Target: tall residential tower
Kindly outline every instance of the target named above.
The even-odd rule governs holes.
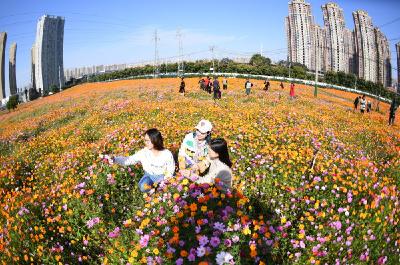
[[[362,10],[358,10],[353,12],[353,16],[355,27],[355,40],[356,62],[355,68],[357,73],[358,77],[368,81],[377,82],[377,53],[375,37],[375,30],[373,26],[372,20],[368,13]]]
[[[327,56],[326,69],[328,71],[333,71],[337,72],[340,71],[347,72],[348,68],[345,55],[345,22],[344,18],[343,11],[336,3],[328,3],[322,6],[323,15],[324,23],[326,31],[326,52]]]
[[[5,87],[5,50],[6,46],[7,34],[6,32],[0,32],[0,100],[4,98],[5,98],[6,94]]]
[[[10,95],[15,95],[17,92],[16,73],[16,59],[17,45],[16,43],[12,43],[10,47],[9,62],[9,79]]]
[[[313,54],[314,50],[313,45],[313,19],[311,9],[311,5],[303,0],[292,0],[289,4],[289,15],[285,19],[287,37],[288,45],[288,60],[291,62],[301,63],[310,69],[314,68],[313,58],[314,58]]]
[[[64,24],[64,17],[44,15],[39,20],[37,26],[36,40],[33,49],[32,58],[34,59],[33,64],[35,73],[34,82],[35,82],[34,86],[39,91],[43,93],[49,92],[51,86],[56,85],[59,89],[64,86],[63,52]]]

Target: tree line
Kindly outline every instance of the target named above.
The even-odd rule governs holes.
[[[259,54],[254,54],[248,63],[243,63],[235,62],[227,57],[220,60],[214,60],[214,65],[217,72],[260,75],[287,77],[306,80],[314,80],[315,74],[310,72],[305,65],[297,63],[291,63],[291,68],[287,61],[281,60],[276,64],[272,64],[270,59]],[[379,96],[390,99],[397,94],[388,90],[381,84],[357,78],[355,74],[347,74],[343,72],[339,72],[327,71],[324,76],[319,78],[319,82],[324,82],[329,84],[352,88],[370,93]],[[88,82],[95,82],[129,78],[142,75],[149,75],[154,74],[155,70],[154,65],[146,65],[92,76],[88,78]],[[210,69],[213,65],[213,61],[203,60],[199,60],[194,62],[184,62],[184,71],[188,73],[210,74]],[[161,64],[158,68],[159,73],[173,73],[177,71],[178,67],[178,63],[172,63],[168,64]]]

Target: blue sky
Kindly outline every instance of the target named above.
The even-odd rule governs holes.
[[[8,55],[11,42],[17,42],[17,84],[19,88],[30,82],[30,50],[35,38],[37,19],[44,14],[58,15],[65,17],[64,51],[64,68],[101,64],[130,63],[154,59],[153,33],[156,28],[159,33],[159,57],[164,58],[178,55],[178,44],[175,31],[180,28],[183,34],[183,49],[187,59],[210,58],[209,46],[216,45],[216,57],[239,57],[258,52],[263,47],[264,55],[275,61],[286,58],[286,41],[284,23],[284,18],[288,13],[288,0],[256,0],[240,1],[236,0],[204,1],[157,0],[141,1],[96,1],[92,0],[80,1],[73,0],[65,1],[40,1],[0,0],[0,30],[8,33],[6,56],[6,80],[8,88]],[[344,10],[347,28],[353,29],[352,11],[363,8],[371,15],[375,26],[384,25],[381,29],[391,41],[392,61],[393,67],[397,69],[394,44],[400,40],[400,0],[345,0],[336,1]],[[311,0],[311,4],[317,24],[323,25],[321,5],[328,1]]]

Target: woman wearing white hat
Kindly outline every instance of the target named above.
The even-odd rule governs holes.
[[[209,161],[207,160],[208,150],[208,144],[211,138],[212,125],[210,121],[206,120],[201,120],[196,127],[196,131],[190,133],[186,135],[180,147],[178,156],[179,168],[181,170],[189,170],[194,173],[198,174],[202,172],[209,167]]]

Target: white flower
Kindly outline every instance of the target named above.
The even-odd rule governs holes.
[[[201,246],[197,248],[197,256],[200,257],[204,256],[206,252],[206,249],[202,246]]]
[[[218,253],[216,257],[216,261],[218,265],[229,264],[233,261],[233,256],[229,253],[225,252],[222,252]]]

